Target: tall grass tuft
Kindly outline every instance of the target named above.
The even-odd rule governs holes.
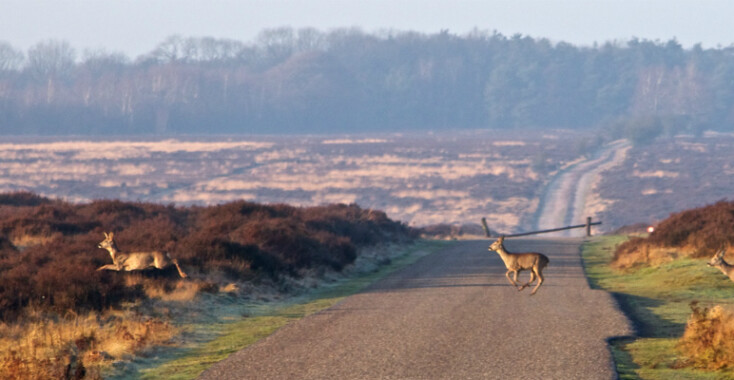
[[[711,308],[700,307],[695,301],[691,303],[692,313],[688,320],[684,334],[678,343],[678,348],[686,358],[680,365],[712,370],[717,370],[734,366],[734,313],[725,309],[719,304]]]
[[[36,310],[29,310],[25,312],[29,320],[13,323],[0,323],[0,379],[101,379],[101,367],[117,360],[126,359],[152,346],[165,344],[177,333],[176,329],[167,322],[157,319],[136,315],[107,313],[103,314],[91,313],[85,316],[77,316],[72,313],[62,318],[50,317]]]

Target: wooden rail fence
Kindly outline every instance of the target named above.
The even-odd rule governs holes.
[[[585,224],[574,225],[570,226],[556,228],[536,231],[526,232],[513,234],[501,235],[498,236],[511,237],[515,237],[532,235],[546,233],[554,232],[573,229],[582,228],[586,228],[586,236],[591,236],[591,227],[596,225],[600,225],[603,223],[601,221],[593,222],[591,217],[587,217],[587,220]],[[487,237],[492,237],[491,232],[487,225],[486,218],[482,218],[482,225],[485,233]]]

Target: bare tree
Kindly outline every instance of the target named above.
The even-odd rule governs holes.
[[[24,60],[24,55],[21,51],[14,48],[8,43],[4,41],[0,41],[0,73],[5,72],[19,70]]]
[[[26,70],[37,79],[42,80],[67,78],[71,76],[75,67],[76,56],[76,52],[67,41],[48,40],[40,42],[29,48],[27,55],[27,63]]]

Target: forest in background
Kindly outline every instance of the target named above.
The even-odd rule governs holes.
[[[686,50],[676,41],[629,40],[584,47],[519,35],[507,36],[494,32],[476,30],[468,34],[400,32],[367,33],[355,28],[325,30],[282,28],[265,30],[252,42],[204,37],[170,36],[150,52],[132,59],[122,54],[103,51],[78,52],[67,41],[43,40],[24,52],[0,40],[0,135],[202,134],[357,133],[363,132],[498,128],[607,128],[624,134],[620,137],[643,140],[661,133],[697,133],[704,130],[730,131],[734,125],[734,46],[705,50],[699,45]]]

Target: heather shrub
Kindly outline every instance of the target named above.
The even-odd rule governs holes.
[[[15,246],[11,243],[9,239],[2,235],[0,235],[0,258],[6,257],[8,255],[17,253],[17,250]]]
[[[182,263],[203,273],[220,271],[234,279],[251,279],[258,273],[271,276],[283,271],[283,266],[278,259],[267,253],[260,250],[257,246],[250,244],[242,244],[214,236],[209,236],[199,233],[184,238],[177,247],[176,256]]]
[[[19,191],[15,192],[5,193],[0,193],[0,205],[16,206],[37,206],[43,204],[51,203],[52,201],[49,199],[30,192],[24,191]]]
[[[100,310],[139,296],[139,290],[126,287],[122,276],[110,276],[95,270],[99,265],[109,260],[109,255],[96,248],[95,239],[88,235],[80,237],[64,238],[55,239],[51,244],[35,246],[0,259],[0,308],[3,319],[14,318],[25,307],[33,307],[62,313],[67,310]]]
[[[96,246],[104,237],[103,232],[114,232],[117,245],[122,252],[161,250],[168,253],[197,281],[211,282],[207,278],[249,281],[265,278],[277,280],[284,275],[297,277],[313,268],[342,269],[357,259],[358,246],[410,239],[414,232],[402,224],[391,220],[382,212],[362,209],[356,205],[337,205],[306,208],[299,208],[286,205],[264,205],[242,201],[207,207],[178,207],[146,203],[103,200],[77,205],[59,201],[52,201],[25,193],[0,196],[0,201],[0,241],[0,319],[15,319],[24,308],[30,307],[60,313],[69,310],[100,310],[117,305],[124,301],[144,298],[150,284],[163,291],[176,288],[181,280],[173,267],[164,270],[150,269],[136,272],[96,271],[98,267],[112,262],[108,252]]]
[[[698,258],[711,256],[720,249],[734,246],[734,202],[720,201],[712,205],[672,214],[656,226],[655,231],[645,238],[632,238],[616,248],[613,264],[618,267],[627,267],[635,265],[649,265],[679,256],[685,256]]]
[[[691,302],[692,313],[688,320],[684,334],[678,343],[678,348],[687,359],[682,364],[710,370],[718,370],[724,368],[731,368],[734,364],[734,313],[718,305],[711,308],[700,308],[696,302]]]

